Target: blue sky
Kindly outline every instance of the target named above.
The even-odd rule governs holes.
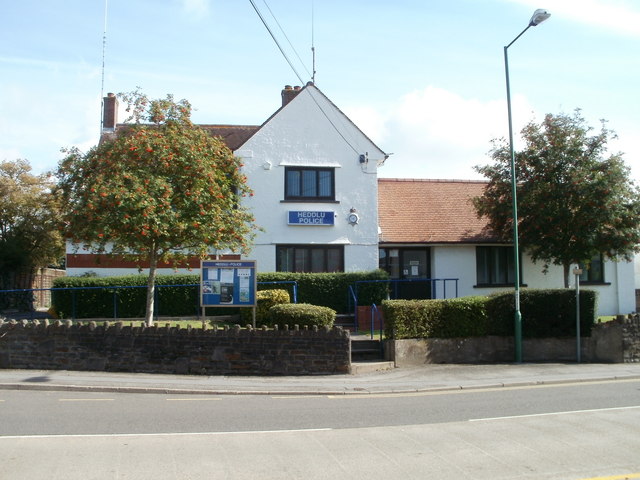
[[[570,113],[578,106],[592,126],[599,129],[599,119],[607,119],[620,138],[611,148],[622,151],[635,179],[640,181],[640,5],[634,0],[483,0],[267,0],[268,5],[306,66],[302,66],[262,0],[255,0],[302,77],[302,83],[287,64],[247,0],[108,0],[104,93],[131,91],[138,86],[151,97],[162,97],[169,93],[189,100],[195,108],[194,119],[198,123],[260,124],[280,106],[280,91],[286,84],[297,85],[310,80],[312,29],[316,52],[316,85],[391,157],[379,173],[385,177],[480,179],[471,167],[489,162],[490,139],[507,135],[503,48],[525,28],[535,8],[545,8],[553,15],[545,23],[530,29],[508,50],[515,125],[517,131],[528,121],[548,113]],[[27,158],[38,172],[56,168],[61,147],[77,146],[85,150],[96,143],[99,135],[105,0],[1,0],[4,26],[0,31],[0,159]]]

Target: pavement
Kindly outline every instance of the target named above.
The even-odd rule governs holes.
[[[135,393],[234,395],[348,395],[393,394],[523,386],[640,379],[640,363],[605,364],[583,363],[546,363],[459,365],[428,365],[388,369],[384,363],[379,363],[381,370],[376,370],[376,364],[354,364],[355,374],[312,376],[210,376],[104,372],[26,370],[0,369],[0,389],[25,390]]]

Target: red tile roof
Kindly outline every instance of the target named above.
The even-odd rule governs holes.
[[[487,182],[480,181],[446,180],[398,179],[378,179],[378,197],[379,223],[381,231],[380,243],[497,243],[497,238],[487,227],[486,219],[479,219],[471,202],[473,198],[482,194]]]
[[[228,148],[234,151],[240,147],[262,127],[258,126],[234,125],[215,125],[199,124],[198,126],[207,131],[210,135],[222,137]]]
[[[244,143],[260,129],[260,126],[234,125],[217,125],[199,124],[198,126],[205,130],[212,136],[221,137],[229,149],[234,151],[241,147]],[[115,132],[104,132],[101,137],[100,141],[113,140],[119,135],[126,134],[127,130],[134,124],[118,124]]]

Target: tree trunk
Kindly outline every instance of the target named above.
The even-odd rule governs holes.
[[[571,264],[563,264],[564,280],[564,287],[569,289],[570,285],[570,270]]]
[[[148,327],[153,325],[154,308],[155,288],[155,282],[157,263],[157,253],[153,249],[149,257],[149,273],[147,287],[146,312],[145,313],[145,322]]]

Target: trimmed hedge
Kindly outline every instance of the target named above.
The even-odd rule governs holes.
[[[514,336],[514,317],[515,313],[513,292],[492,294],[488,297],[467,297],[445,300],[389,300],[382,303],[385,321],[385,335],[389,338],[399,339],[412,338],[449,338],[493,335],[502,336]],[[521,312],[523,319],[523,338],[563,337],[576,335],[575,291],[564,289],[525,289],[520,292]],[[589,290],[580,290],[580,319],[582,336],[590,336],[592,327],[596,320],[597,304],[597,292]]]
[[[576,336],[576,315],[575,290],[567,289],[523,289],[520,293],[520,307],[522,318],[522,334],[524,338],[538,338]],[[490,320],[490,335],[514,335],[514,323],[515,309],[513,292],[490,294],[487,310]],[[580,289],[580,328],[582,336],[590,336],[592,327],[597,320],[597,292],[592,290]]]
[[[414,338],[449,338],[487,335],[487,320],[486,305],[489,300],[485,297],[465,297],[456,299],[436,300],[387,300],[382,303],[385,321],[384,329],[386,337],[395,339]]]
[[[269,311],[273,306],[281,304],[290,304],[290,297],[288,291],[281,289],[259,290],[256,295],[257,304],[256,309],[256,325],[260,326],[264,325],[269,326],[273,326],[269,313]],[[252,324],[252,308],[241,308],[241,317],[244,323]]]
[[[258,273],[258,282],[289,281],[296,281],[298,285],[298,293],[297,302],[329,307],[338,312],[346,313],[349,309],[349,286],[354,286],[357,281],[383,280],[381,282],[360,284],[358,290],[358,305],[380,304],[387,297],[388,289],[388,283],[383,281],[389,279],[388,275],[383,269],[367,272],[314,273],[298,273],[280,272]],[[286,285],[287,289],[293,299],[292,286]]]
[[[114,318],[114,307],[118,318],[144,317],[146,302],[147,275],[129,275],[114,277],[61,277],[54,280],[52,295],[52,305],[59,318],[70,318],[75,311],[75,318]],[[198,313],[199,302],[197,285],[187,286],[199,282],[199,277],[192,275],[159,275],[156,279],[156,285],[168,285],[156,289],[157,295],[156,312],[160,315],[169,316],[194,315]],[[58,290],[66,288],[81,288],[84,290]]]
[[[280,304],[272,307],[269,311],[269,315],[274,325],[282,326],[287,325],[292,328],[294,325],[303,326],[323,326],[332,327],[334,323],[336,314],[335,310],[327,307],[305,304]]]
[[[130,275],[115,277],[61,277],[54,280],[53,288],[83,288],[84,290],[73,292],[69,290],[53,290],[52,295],[52,305],[59,318],[70,318],[75,313],[75,318],[122,318],[143,317],[145,310],[147,277],[143,275]],[[360,284],[358,290],[360,305],[380,304],[387,296],[388,282],[388,274],[381,270],[367,272],[341,273],[258,273],[257,282],[289,282],[294,281],[298,283],[297,302],[329,307],[339,312],[348,312],[349,286],[353,286],[356,281],[384,280],[380,282]],[[190,316],[199,314],[198,286],[201,278],[196,273],[187,275],[159,275],[156,279],[156,285],[189,285],[191,286],[162,287],[158,289],[156,314],[164,316]],[[207,308],[206,315],[231,315],[239,313],[244,309],[233,307]],[[278,289],[286,290],[293,299],[293,284],[264,284],[258,286],[258,291]],[[114,292],[117,312],[114,316]],[[131,288],[114,288],[120,286]]]

